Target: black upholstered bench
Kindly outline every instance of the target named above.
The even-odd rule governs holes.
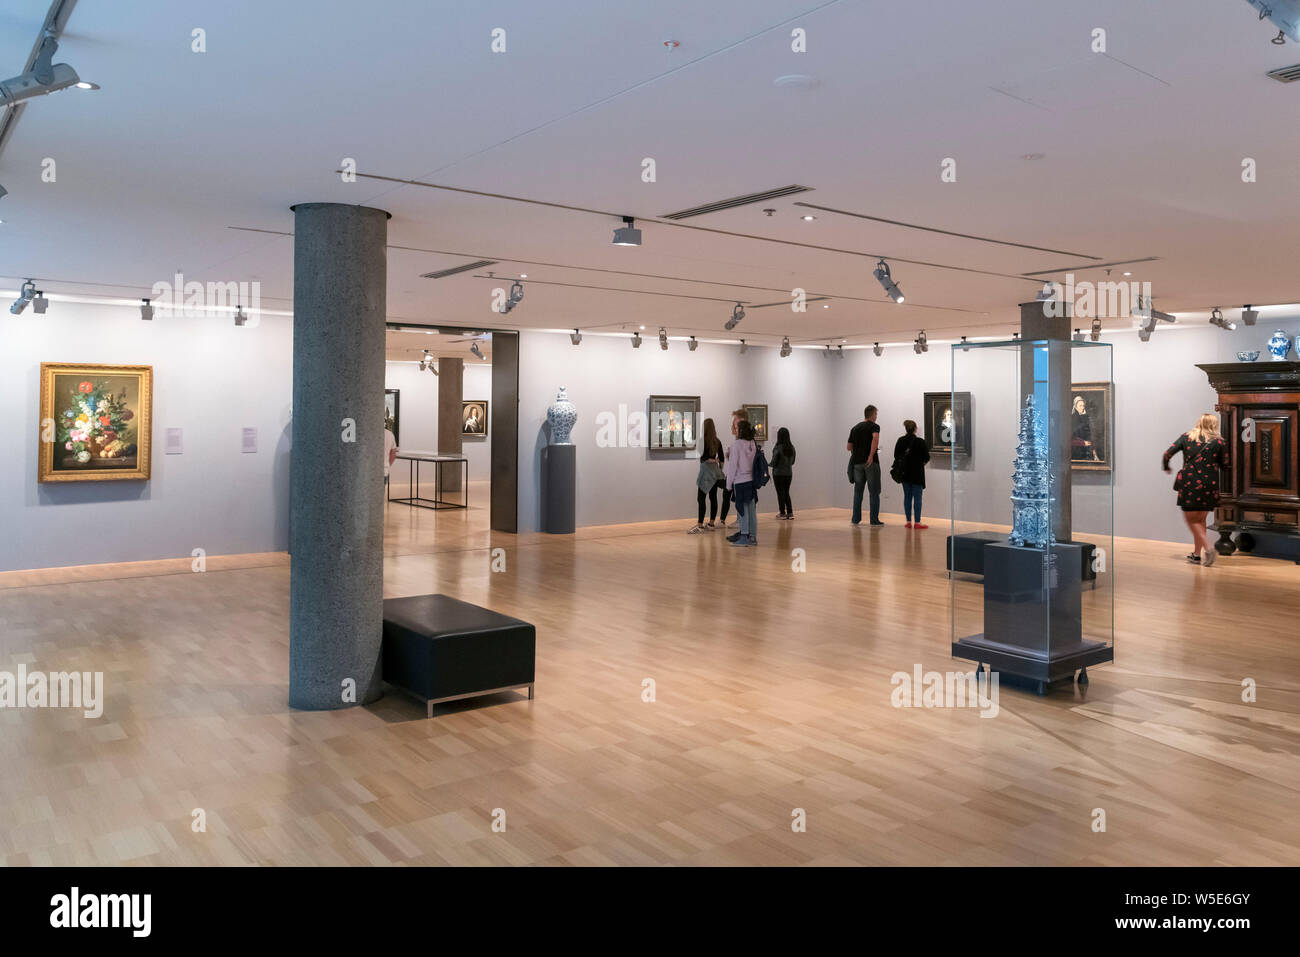
[[[433,704],[525,687],[531,700],[534,695],[535,667],[535,627],[531,624],[442,594],[436,594],[384,600],[382,656],[382,679],[427,702],[428,716],[432,717]]]
[[[984,576],[984,546],[993,543],[1002,543],[1007,541],[1006,533],[990,531],[977,531],[947,537],[947,568],[950,574],[954,571]],[[1086,542],[1073,542],[1081,547],[1081,582],[1095,582],[1097,576],[1093,563],[1095,544]]]

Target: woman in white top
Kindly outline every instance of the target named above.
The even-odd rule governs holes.
[[[747,420],[741,419],[736,422],[737,440],[729,450],[724,468],[728,488],[732,490],[732,499],[739,517],[737,534],[727,537],[731,544],[739,546],[752,546],[757,544],[756,533],[756,495],[753,483],[753,465],[757,452],[753,427]]]

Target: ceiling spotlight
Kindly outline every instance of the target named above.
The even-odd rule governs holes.
[[[98,88],[93,84],[83,84],[75,70],[66,63],[53,64],[52,59],[59,46],[54,35],[47,34],[44,38],[32,68],[28,72],[0,81],[0,106],[12,106],[22,101],[76,86],[89,89]]]
[[[917,340],[921,348],[921,352],[928,352],[928,342],[926,334],[924,330],[921,330]]]
[[[813,221],[817,218],[813,215],[809,214],[806,214],[801,217],[803,221],[808,222]]]
[[[582,336],[579,329],[575,328],[570,337],[572,344],[576,346],[580,344],[582,340]]]
[[[919,339],[914,341],[914,354],[921,355],[924,351]]]
[[[740,341],[739,354],[744,355],[747,351],[748,345],[743,337]]]
[[[1100,341],[1102,327],[1100,318],[1094,318],[1091,326],[1090,339],[1095,342]]]
[[[501,310],[502,313],[508,313],[520,303],[524,297],[524,288],[521,282],[517,280],[512,283],[508,297]]]
[[[429,352],[426,348],[423,352],[423,356],[419,364],[420,371],[430,371],[437,377],[438,371],[435,358]]]
[[[237,309],[234,315],[234,324],[239,327],[241,327],[245,325],[248,319],[248,315],[242,311],[242,305],[237,305]]]
[[[688,351],[693,352],[697,350],[698,344],[696,337],[692,335],[689,340],[688,345]]]
[[[1084,334],[1081,329],[1076,328],[1072,337],[1072,341],[1080,342],[1085,341],[1086,338]]]
[[[634,218],[629,216],[623,217],[624,226],[614,229],[613,245],[628,246],[640,246],[642,242],[642,231],[634,227]]]
[[[878,342],[874,342],[873,345],[873,352],[875,356],[879,357],[883,355],[884,349]]]
[[[1019,331],[1015,331],[1014,333],[1013,331],[1013,340],[1017,340],[1021,337]]]
[[[729,331],[735,328],[745,317],[745,312],[742,305],[738,302],[733,308],[733,312],[729,320],[724,324],[724,328]]]
[[[471,342],[470,351],[474,356],[483,361],[487,361],[487,358],[480,348],[478,342]]]
[[[1151,339],[1152,328],[1148,326],[1144,325],[1139,327],[1138,332],[1139,337],[1142,342],[1147,342]]]
[[[1056,297],[1057,284],[1051,281],[1047,281],[1037,295],[1038,301],[1049,301]]]
[[[659,331],[659,342],[661,350],[667,351],[668,347],[668,337],[665,328],[661,327]]]
[[[880,283],[889,297],[896,303],[900,304],[904,302],[904,297],[902,291],[892,279],[890,268],[886,261],[882,258],[875,267],[874,276]]]
[[[1286,34],[1284,30],[1279,30],[1279,32],[1270,42],[1275,45],[1285,45],[1286,41]]]
[[[154,314],[154,310],[151,304],[151,300],[146,298],[141,300],[140,312],[142,321],[152,321]]]
[[[785,336],[782,345],[780,352],[780,357],[784,358],[790,356],[793,352],[788,336]]]
[[[837,349],[837,353],[840,359],[844,358],[843,346],[840,345],[836,347]]]
[[[638,332],[634,332],[632,337],[631,342],[633,348],[640,348],[642,340]]]
[[[1246,326],[1254,326],[1258,318],[1259,312],[1253,309],[1251,305],[1245,305],[1243,309],[1241,317],[1243,322]]]
[[[1225,320],[1220,309],[1216,306],[1212,311],[1211,316],[1209,321],[1211,325],[1215,325],[1227,331],[1234,331],[1237,327],[1235,322]]]
[[[10,313],[16,316],[21,314],[36,294],[34,284],[32,280],[27,280],[21,286],[19,298],[14,301],[10,308]]]
[[[33,309],[35,314],[42,315],[46,312],[49,302],[44,296],[43,292],[38,290],[35,295],[32,301]]]
[[[822,354],[824,358],[829,358],[831,354],[832,350],[831,346],[829,343],[825,346],[825,350]]]

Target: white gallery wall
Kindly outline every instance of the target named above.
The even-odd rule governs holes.
[[[255,326],[236,327],[228,317],[141,320],[138,308],[54,302],[43,317],[29,309],[19,317],[5,317],[4,344],[0,357],[0,443],[10,452],[0,473],[0,526],[0,570],[184,557],[201,547],[209,555],[275,551],[287,548],[291,379],[291,319],[262,315]],[[41,362],[152,365],[154,376],[152,478],[148,481],[37,483]],[[166,429],[183,429],[183,454],[165,455]],[[241,429],[257,428],[257,452],[241,453]]]
[[[48,314],[6,318],[6,344],[0,355],[0,439],[13,453],[0,473],[0,571],[189,556],[196,547],[214,555],[284,550],[288,538],[292,330],[289,318],[262,316],[258,325],[236,328],[228,318],[140,320],[137,308],[52,302]],[[950,389],[951,353],[943,344],[918,357],[907,347],[892,347],[880,358],[858,348],[830,361],[811,349],[782,360],[775,349],[702,344],[694,354],[676,340],[664,353],[651,333],[638,351],[626,339],[588,334],[577,348],[563,335],[528,331],[521,335],[520,406],[520,531],[539,528],[540,460],[546,411],[560,385],[567,386],[580,414],[573,438],[578,447],[578,523],[584,525],[668,519],[694,520],[697,454],[650,452],[642,447],[596,445],[598,416],[644,412],[649,394],[698,394],[728,443],[729,411],[743,403],[768,403],[771,429],[789,426],[799,453],[792,490],[796,510],[851,503],[851,486],[846,482],[844,440],[867,402],[879,405],[886,464],[904,417],[922,421],[922,393]],[[1197,363],[1235,360],[1236,350],[1262,347],[1274,328],[1300,335],[1300,315],[1226,332],[1200,324],[1160,328],[1145,345],[1131,331],[1106,335],[1113,348],[1116,414],[1113,440],[1115,534],[1180,542],[1186,533],[1159,455],[1216,400]],[[39,368],[41,361],[152,365],[155,371],[152,479],[146,482],[37,483]],[[960,516],[1005,525],[1016,428],[1015,398],[1005,374],[988,365],[962,385],[974,394],[974,457],[959,477]],[[402,446],[436,449],[437,378],[410,363],[388,363],[387,387],[402,389]],[[1110,490],[1104,474],[1074,472],[1076,528],[1083,532]],[[924,514],[941,520],[949,515],[951,476],[940,466],[929,471]],[[491,437],[464,443],[473,479],[488,479]],[[490,398],[490,366],[466,364],[464,398]],[[901,489],[885,477],[883,510],[901,514]],[[183,454],[165,455],[166,429],[183,429]],[[257,428],[257,452],[240,452],[243,428]],[[776,510],[773,492],[759,502],[764,512]]]
[[[521,334],[519,483],[519,530],[534,531],[540,527],[540,452],[546,444],[546,410],[564,385],[580,416],[571,436],[577,448],[577,522],[579,526],[679,518],[694,522],[699,452],[656,452],[628,445],[604,447],[597,444],[598,420],[602,413],[623,422],[631,412],[646,412],[649,395],[700,395],[703,417],[713,417],[724,444],[730,445],[730,412],[744,403],[767,403],[772,438],[781,425],[790,428],[798,456],[791,492],[795,510],[832,504],[835,466],[851,421],[834,409],[835,381],[840,369],[809,349],[782,360],[776,348],[752,348],[743,356],[735,345],[700,344],[696,352],[689,352],[685,342],[672,341],[667,352],[660,350],[656,334],[648,330],[640,349],[632,349],[629,338],[586,334],[578,347],[565,335],[529,331]],[[760,496],[760,508],[775,511],[775,493],[769,489]]]
[[[1213,412],[1217,396],[1197,363],[1236,362],[1236,351],[1261,349],[1261,363],[1269,360],[1264,344],[1275,328],[1283,328],[1293,338],[1300,333],[1300,317],[1281,320],[1261,318],[1258,325],[1227,332],[1203,324],[1160,327],[1146,344],[1130,331],[1107,334],[1103,340],[1112,344],[1114,395],[1113,475],[1114,535],[1177,542],[1188,536],[1169,476],[1160,470],[1161,453],[1204,412]],[[978,349],[959,357],[957,389],[972,392],[974,449],[968,466],[957,473],[957,518],[1006,525],[1010,524],[1009,492],[1018,428],[1014,359],[977,355]],[[886,470],[904,418],[923,423],[923,393],[947,391],[952,385],[953,361],[951,345],[935,345],[918,357],[909,346],[890,348],[879,358],[869,350],[853,350],[844,361],[845,373],[838,383],[838,405],[858,411],[869,402],[879,407]],[[1109,484],[1105,473],[1073,470],[1075,529],[1079,533],[1101,530]],[[926,517],[949,518],[953,483],[947,460],[935,460],[928,471],[923,513]],[[1075,357],[1075,382],[1105,379],[1103,354],[1095,350]],[[902,490],[886,476],[883,480],[882,511],[902,515]]]

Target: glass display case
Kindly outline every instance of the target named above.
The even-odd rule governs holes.
[[[648,442],[651,451],[687,451],[696,449],[699,426],[700,396],[667,396],[651,395],[648,401]]]
[[[1043,695],[1053,684],[1087,680],[1086,667],[1113,660],[1113,434],[1115,417],[1111,345],[1100,341],[1018,340],[952,345],[951,425],[940,419],[938,426],[968,437],[967,454],[950,456],[950,526],[946,556],[951,586],[951,654],[999,672],[999,683],[1025,686]]]

